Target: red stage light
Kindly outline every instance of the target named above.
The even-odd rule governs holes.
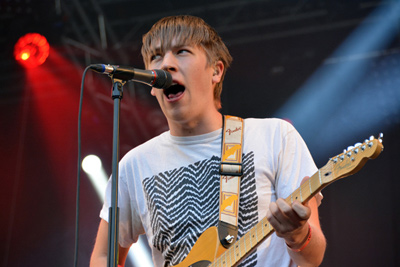
[[[45,37],[37,33],[28,33],[20,38],[15,45],[14,50],[14,56],[17,61],[25,67],[30,68],[37,67],[45,62],[49,54],[50,47]]]

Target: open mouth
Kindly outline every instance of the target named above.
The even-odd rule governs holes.
[[[169,99],[173,99],[178,97],[185,91],[185,87],[179,84],[174,84],[169,87],[170,88],[164,89],[164,93],[167,98]]]

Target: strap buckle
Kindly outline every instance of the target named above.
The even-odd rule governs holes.
[[[242,176],[243,174],[243,164],[241,163],[237,163],[221,162],[220,167],[220,174],[226,176]]]

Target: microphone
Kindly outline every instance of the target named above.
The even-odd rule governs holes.
[[[134,69],[136,68],[115,65],[95,64],[88,66],[96,72],[109,75],[111,77],[125,81],[135,81],[140,82],[159,89],[166,89],[172,85],[172,77],[170,73],[166,71],[160,69],[148,70]]]

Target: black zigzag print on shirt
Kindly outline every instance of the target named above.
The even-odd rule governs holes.
[[[172,266],[177,264],[185,258],[198,238],[207,228],[218,225],[219,215],[219,198],[220,178],[219,171],[220,157],[214,157],[193,164],[159,174],[143,180],[144,187],[151,219],[151,225],[154,233],[153,246],[163,254],[165,261],[163,266]],[[239,238],[245,234],[251,227],[257,223],[258,217],[257,211],[258,203],[256,192],[254,162],[254,155],[252,151],[243,157],[244,173],[241,182],[241,191],[239,213]],[[239,266],[243,267],[256,266],[257,262],[257,254],[253,253]]]
[[[256,192],[255,165],[254,167],[254,152],[249,153],[243,158],[244,170],[243,176],[241,181],[240,192],[239,214],[238,223],[238,240],[251,229],[255,225],[258,223],[258,198]],[[253,251],[238,267],[253,267],[257,266],[257,254]]]

